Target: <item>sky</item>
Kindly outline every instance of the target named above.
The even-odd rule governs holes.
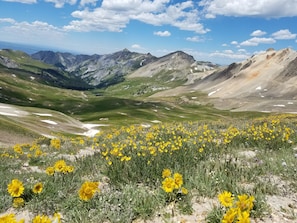
[[[297,0],[170,0],[0,0],[0,41],[42,46],[44,49],[53,48],[63,52],[71,52],[87,54],[107,54],[116,52],[126,48],[131,51],[142,53],[150,53],[155,56],[162,56],[175,51],[181,50],[193,56],[196,60],[209,61],[220,64],[227,64],[244,60],[271,47],[277,50],[285,48],[297,49]]]

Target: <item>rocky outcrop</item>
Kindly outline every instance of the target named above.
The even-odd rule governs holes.
[[[291,99],[297,95],[297,70],[297,52],[291,49],[285,49],[277,51],[273,49],[270,49],[265,52],[251,57],[239,63],[234,63],[227,67],[211,74],[197,82],[194,88],[196,90],[200,90],[206,92],[210,97],[223,98],[245,98],[249,97],[260,98],[284,98]]]
[[[11,59],[0,55],[0,64],[8,68],[17,68],[19,66],[15,61]]]
[[[81,77],[85,81],[89,84],[95,86],[102,85],[100,86],[108,85],[121,81],[124,76],[141,67],[156,60],[157,58],[148,53],[149,54],[142,54],[134,52],[124,49],[124,50],[110,54],[102,55],[75,55],[68,53],[63,53],[48,51],[41,51],[36,53],[32,55],[32,58],[43,61],[43,62],[54,65],[69,72],[73,75]]]

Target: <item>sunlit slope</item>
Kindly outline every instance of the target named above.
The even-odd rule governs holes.
[[[7,49],[3,50],[0,50],[0,72],[10,74],[18,77],[24,80],[37,82],[51,86],[66,88],[77,89],[88,89],[89,85],[82,81],[80,78],[70,74],[68,72],[58,68],[52,65],[44,63],[40,61],[32,59],[29,55],[21,51],[17,51]]]

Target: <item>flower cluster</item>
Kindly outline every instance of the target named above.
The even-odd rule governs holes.
[[[100,192],[99,187],[99,182],[92,182],[88,181],[84,182],[78,192],[80,200],[87,201],[91,199],[97,193],[95,192]]]
[[[61,147],[61,140],[58,138],[55,138],[51,139],[50,143],[50,147],[51,147],[55,149],[60,149]]]
[[[164,179],[162,182],[162,189],[167,193],[171,195],[170,198],[170,200],[175,201],[178,197],[180,195],[184,195],[188,194],[188,190],[186,188],[182,187],[183,183],[183,176],[179,173],[177,172],[172,175],[172,173],[170,169],[164,169],[162,173],[162,178]]]
[[[65,161],[63,160],[59,160],[55,162],[54,166],[47,167],[46,172],[49,175],[54,175],[55,172],[66,174],[68,173],[72,173],[74,171],[74,167],[70,165],[67,165]]]
[[[8,193],[10,194],[13,199],[13,207],[17,207],[16,208],[24,206],[26,199],[30,198],[32,194],[39,194],[42,192],[43,188],[43,184],[40,182],[36,183],[31,190],[27,191],[25,191],[25,188],[23,184],[20,180],[16,179],[14,179],[8,184],[7,189]]]
[[[61,223],[61,215],[59,213],[55,213],[53,217],[51,218],[45,215],[38,215],[33,218],[32,223]]]
[[[20,156],[24,157],[25,156],[28,158],[35,158],[40,157],[46,155],[46,153],[45,152],[41,150],[41,148],[39,144],[35,142],[33,142],[31,146],[31,144],[15,144],[13,147],[14,152],[15,154],[15,158],[19,158]]]
[[[26,220],[22,219],[18,221],[15,216],[15,214],[11,213],[9,214],[7,214],[0,217],[0,223],[24,223],[25,221]]]
[[[225,191],[218,195],[218,198],[221,204],[225,209],[226,207],[226,211],[222,219],[222,223],[235,223],[233,222],[242,223],[250,223],[250,212],[253,208],[254,207],[254,203],[253,203],[255,199],[254,196],[249,196],[245,194],[239,195],[236,198],[231,192]]]

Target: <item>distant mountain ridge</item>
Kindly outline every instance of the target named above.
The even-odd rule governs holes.
[[[195,72],[207,69],[212,69],[218,65],[207,62],[197,62],[192,56],[180,51],[174,52],[159,58],[152,55],[150,53],[144,54],[133,52],[126,49],[111,54],[101,55],[76,55],[69,53],[64,53],[49,51],[40,51],[31,55],[32,58],[55,66],[68,72],[72,75],[79,77],[87,83],[93,86],[102,87],[107,86],[121,82],[128,75],[135,76],[152,76],[157,73],[163,71],[165,72],[175,70],[183,78],[189,74],[191,70]],[[139,74],[145,71],[145,74]]]
[[[76,55],[69,53],[64,53],[48,51],[40,51],[31,55],[33,59],[39,60],[45,63],[53,65],[67,71],[73,75],[81,77],[84,81],[93,86],[103,85],[105,84],[107,85],[111,83],[105,83],[107,79],[114,83],[121,81],[122,78],[129,73],[153,61],[157,60],[157,58],[148,53],[149,54],[143,54],[132,52],[126,49],[111,54],[101,55],[93,54],[95,55]]]

